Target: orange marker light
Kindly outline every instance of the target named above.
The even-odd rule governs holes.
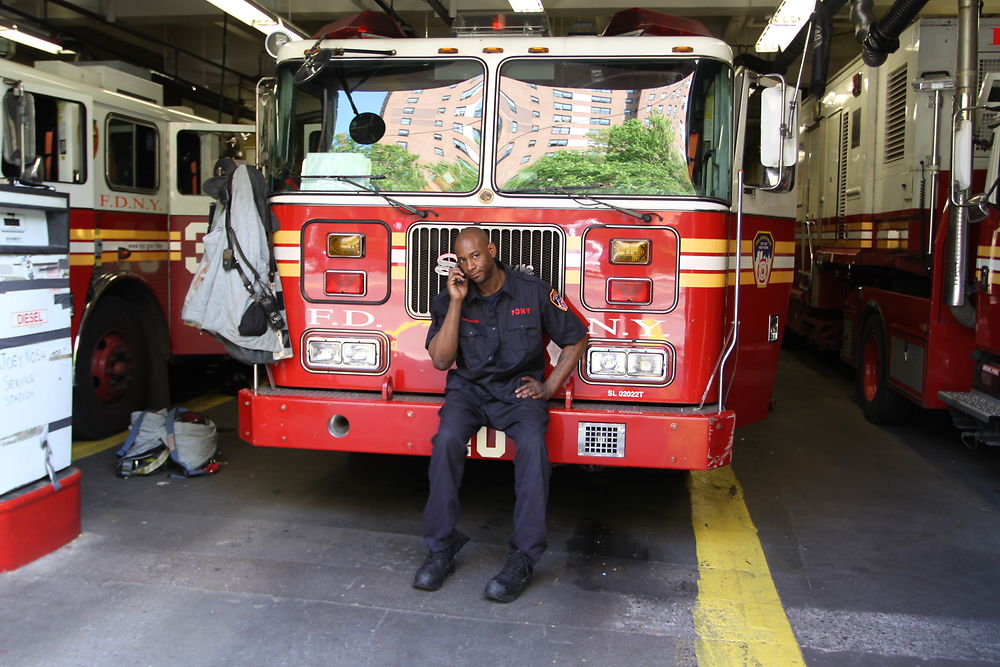
[[[612,239],[610,248],[609,259],[612,264],[627,264],[644,265],[650,262],[650,239]]]
[[[330,257],[364,257],[364,235],[355,233],[333,233],[328,235],[327,240],[327,255]]]

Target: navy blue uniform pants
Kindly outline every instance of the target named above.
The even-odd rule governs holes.
[[[424,513],[424,540],[430,551],[439,551],[451,546],[460,511],[459,492],[470,438],[484,425],[503,432],[515,441],[515,503],[510,546],[522,552],[534,563],[538,561],[547,546],[545,524],[550,468],[545,438],[549,418],[545,401],[524,398],[510,403],[489,398],[485,400],[472,391],[447,391],[444,405],[439,412],[440,421],[439,430],[432,440],[432,454],[429,469],[430,490]]]

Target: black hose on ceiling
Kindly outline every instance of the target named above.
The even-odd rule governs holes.
[[[863,44],[869,33],[871,28],[877,21],[874,12],[874,5],[873,0],[852,0],[851,5],[851,22],[855,29],[855,36],[857,41]]]
[[[928,0],[897,0],[887,12],[881,21],[875,20],[873,9],[873,0],[852,0],[851,18],[855,28],[855,36],[863,46],[862,57],[865,64],[872,67],[877,67],[884,63],[888,55],[896,51],[899,47],[898,37],[926,4]]]
[[[813,98],[819,99],[825,91],[829,67],[832,33],[832,15],[838,8],[831,10],[825,3],[820,3],[814,15],[813,46],[813,52],[809,93]],[[841,6],[845,0],[840,0]]]

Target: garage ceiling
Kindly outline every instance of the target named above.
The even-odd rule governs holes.
[[[47,34],[75,52],[80,60],[119,60],[159,73],[153,77],[164,84],[167,103],[188,105],[205,115],[227,121],[252,117],[254,82],[272,71],[271,59],[264,52],[262,34],[227,17],[205,0],[8,0],[0,4],[0,20],[5,18],[41,35]],[[732,45],[736,53],[753,53],[753,45],[779,0],[651,0],[640,4],[645,8],[701,20],[709,30]],[[438,4],[448,11],[487,14],[509,11],[506,0],[384,0],[421,36],[448,36],[449,28],[431,7]],[[554,34],[603,29],[613,12],[637,6],[636,0],[543,0]],[[362,10],[380,10],[376,0],[257,0],[262,4],[310,33],[329,23]],[[849,3],[836,16],[831,72],[836,70],[859,53],[849,23]],[[957,0],[930,0],[921,15],[954,15],[957,10]],[[49,56],[20,46],[15,58],[21,62]],[[876,15],[883,16],[890,2],[875,2]]]

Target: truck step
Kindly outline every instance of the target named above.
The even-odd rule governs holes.
[[[1000,400],[994,397],[979,391],[963,392],[952,392],[942,391],[937,394],[943,402],[955,409],[970,415],[982,422],[987,423],[994,417],[1000,417]]]

